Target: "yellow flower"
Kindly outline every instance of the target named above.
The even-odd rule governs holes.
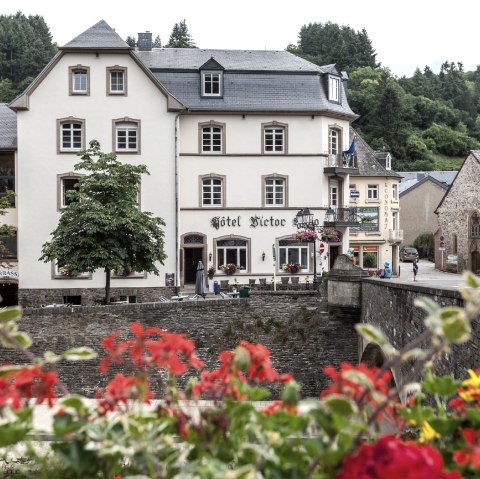
[[[420,435],[419,442],[421,443],[428,442],[441,437],[439,433],[434,429],[432,427],[427,421],[423,421],[422,424],[422,429]]]
[[[480,388],[480,376],[475,373],[472,369],[469,369],[468,372],[470,376],[470,379],[468,379],[462,382],[462,386],[472,386],[476,388]]]
[[[465,401],[468,402],[472,402],[477,399],[478,393],[473,387],[469,387],[468,389],[464,390],[459,390],[458,393],[461,398]]]

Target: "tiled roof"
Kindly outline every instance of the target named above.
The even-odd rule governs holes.
[[[16,113],[9,108],[6,104],[0,104],[0,149],[5,150],[17,149],[17,120]]]
[[[61,48],[62,49],[123,49],[130,50],[131,48],[103,19],[76,37]]]
[[[360,174],[352,176],[368,176],[395,177],[399,177],[399,174],[392,170],[388,170],[381,165],[377,159],[377,156],[380,160],[382,156],[386,156],[386,152],[378,152],[374,151],[362,137],[352,128],[350,128],[350,138],[353,138],[354,134],[356,137],[356,144],[357,166]]]
[[[415,185],[426,177],[430,177],[434,179],[437,183],[443,184],[447,187],[451,185],[456,176],[459,171],[453,170],[455,171],[431,171],[409,172],[398,172],[402,178],[399,189],[400,193],[402,193]]]
[[[157,79],[171,94],[177,98],[191,110],[200,111],[267,111],[329,113],[350,118],[357,118],[350,108],[343,88],[341,88],[341,103],[327,101],[326,84],[322,76],[325,72],[341,75],[333,65],[320,67],[285,51],[219,50],[187,49],[155,49],[151,51],[135,51],[136,55],[153,73]],[[224,69],[223,86],[223,98],[207,98],[201,96],[200,68],[213,58]]]

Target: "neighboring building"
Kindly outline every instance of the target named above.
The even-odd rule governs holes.
[[[338,230],[340,242],[330,243],[319,261],[318,271],[342,253],[349,248],[349,226],[358,224],[349,204],[349,174],[359,174],[354,161],[345,165],[341,154],[350,144],[349,124],[357,118],[348,105],[344,87],[347,77],[332,65],[319,67],[284,51],[241,51],[186,49],[152,49],[151,33],[139,33],[138,51],[133,51],[103,20],[65,45],[21,96],[10,104],[18,119],[19,260],[19,295],[22,305],[69,301],[87,304],[103,294],[104,272],[65,277],[55,266],[38,262],[42,244],[49,239],[65,203],[64,190],[71,188],[78,174],[72,166],[79,161],[76,155],[92,138],[100,141],[103,151],[116,151],[122,161],[146,164],[151,174],[141,181],[141,208],[165,218],[167,260],[160,276],[137,274],[112,278],[114,293],[142,301],[155,300],[162,288],[170,285],[166,275],[175,274],[174,285],[194,284],[197,262],[215,265],[218,279],[225,276],[219,266],[233,262],[239,266],[238,281],[284,274],[279,265],[289,261],[300,263],[302,276],[313,275],[313,244],[295,241],[293,220],[299,210],[308,206],[321,226],[328,210],[328,224]]]
[[[438,228],[438,220],[435,210],[439,204],[452,181],[455,177],[458,171],[434,172],[398,172],[403,177],[400,187],[400,204],[402,211],[402,228],[404,232],[403,246],[412,246],[416,238],[420,235],[426,233],[430,233],[434,234]]]
[[[16,156],[17,144],[17,135],[16,114],[5,104],[0,104],[0,197],[4,197],[7,191],[16,191],[16,178],[17,160]],[[2,306],[5,306],[17,304],[18,275],[17,254],[17,235],[2,239],[8,250],[7,255],[0,259],[0,295],[3,299]],[[1,219],[3,223],[17,228],[17,199],[15,198],[12,203],[12,207],[7,210],[5,215]]]
[[[470,152],[451,185],[434,212],[438,215],[440,229],[437,233],[437,240],[436,249],[438,252],[439,237],[443,236],[445,264],[451,258],[458,270],[468,269],[476,273],[480,273],[480,149]]]
[[[350,229],[350,245],[354,250],[355,263],[362,267],[372,269],[383,268],[385,260],[390,262],[393,273],[398,275],[399,244],[402,240],[402,231],[400,227],[400,216],[399,189],[400,175],[391,170],[391,155],[386,152],[376,152],[352,129],[351,134],[356,136],[356,144],[358,172],[350,176],[349,195],[349,203],[351,207],[357,207],[360,224]]]

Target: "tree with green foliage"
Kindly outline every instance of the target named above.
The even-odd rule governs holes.
[[[13,15],[0,15],[0,101],[6,102],[11,100],[22,91],[43,68],[57,51],[57,45],[52,42],[52,37],[43,17],[36,15],[27,17],[20,12]],[[8,80],[12,83],[4,83]]]
[[[161,218],[153,217],[152,213],[140,211],[137,203],[141,174],[149,174],[145,165],[122,164],[113,153],[106,154],[100,151],[100,144],[94,139],[90,144],[90,148],[81,152],[81,161],[75,165],[75,170],[91,172],[78,180],[76,189],[68,191],[67,196],[70,201],[69,205],[62,211],[58,226],[52,233],[52,240],[43,245],[41,258],[44,262],[55,261],[58,266],[82,272],[92,272],[103,267],[106,276],[105,289],[105,300],[107,304],[110,300],[110,277],[112,271],[130,268],[135,271],[159,274],[156,262],[163,264],[166,257],[164,250],[164,233],[162,228],[165,224]]]
[[[185,19],[175,24],[172,31],[168,42],[165,46],[165,48],[197,48],[190,34],[189,34]]]
[[[8,266],[8,258],[12,258],[12,252],[8,246],[8,240],[13,237],[17,233],[14,227],[5,223],[0,225],[0,265],[4,266]],[[12,208],[15,193],[11,191],[7,191],[5,195],[0,198],[0,216],[3,216],[7,214],[9,208]]]
[[[155,48],[161,48],[162,46],[161,39],[159,35],[157,35],[154,40],[152,44],[152,47]]]
[[[325,65],[335,63],[338,69],[350,71],[356,68],[369,66],[373,68],[377,67],[376,54],[366,31],[356,31],[348,26],[343,26],[330,22],[323,23],[312,23],[302,26],[299,35],[298,45],[288,45],[287,50],[312,62],[319,65]]]
[[[137,45],[137,41],[135,36],[127,36],[126,40],[125,41],[130,47],[135,48]]]
[[[424,233],[415,238],[413,246],[418,250],[420,258],[428,258],[429,254],[434,253],[434,238],[433,233]]]

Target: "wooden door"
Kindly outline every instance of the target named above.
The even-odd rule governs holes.
[[[202,258],[203,248],[184,248],[184,284],[190,284],[195,283],[196,279],[196,274],[198,263]]]
[[[471,254],[471,269],[474,274],[480,274],[480,252],[478,251],[473,251]]]

